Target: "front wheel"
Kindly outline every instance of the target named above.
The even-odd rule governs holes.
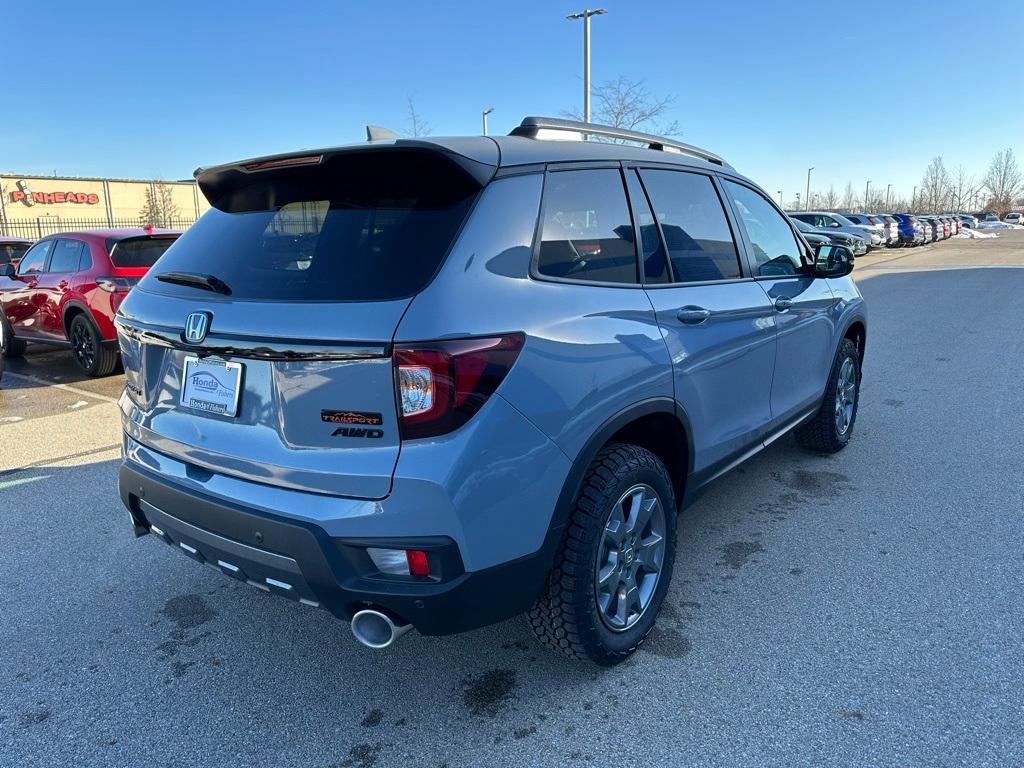
[[[676,539],[676,503],[668,473],[659,458],[644,448],[628,444],[612,444],[601,450],[587,471],[545,589],[529,613],[531,627],[542,642],[570,656],[608,666],[624,661],[642,644],[652,630],[669,585],[674,563]]]
[[[81,370],[91,377],[96,377],[108,375],[117,367],[119,360],[119,349],[104,346],[99,331],[86,315],[80,314],[74,317],[69,332],[69,339],[75,361]]]
[[[856,345],[849,339],[844,339],[840,346],[833,364],[823,400],[819,409],[813,418],[796,429],[795,433],[797,440],[803,447],[823,453],[836,453],[847,445],[851,437],[859,403],[859,388],[861,379],[860,358]]]

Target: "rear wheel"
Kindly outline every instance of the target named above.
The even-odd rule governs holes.
[[[575,658],[586,659],[607,667],[627,659],[644,641],[654,626],[670,582],[674,561],[676,537],[676,505],[671,483],[663,463],[650,451],[635,445],[613,444],[603,448],[588,469],[544,592],[528,614],[532,628],[542,642]]]
[[[69,340],[71,344],[73,357],[80,368],[89,376],[95,377],[108,375],[114,371],[119,361],[119,349],[103,345],[99,331],[86,315],[80,314],[74,317],[69,332]]]

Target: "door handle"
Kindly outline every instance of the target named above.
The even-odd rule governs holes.
[[[706,321],[711,315],[711,311],[702,307],[694,306],[687,306],[677,310],[677,319],[682,323],[688,325],[699,325]]]
[[[785,297],[777,297],[774,304],[776,310],[781,312],[790,309],[794,305],[794,301],[792,299]]]
[[[58,284],[58,288],[62,290],[68,289],[67,288],[69,284],[67,280],[61,280]]]

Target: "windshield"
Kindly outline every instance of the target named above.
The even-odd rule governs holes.
[[[805,232],[814,232],[814,228],[805,222],[799,219],[793,218],[792,220],[795,225],[800,231]]]
[[[834,219],[842,226],[859,226],[853,222],[849,219],[839,214],[831,214]]]

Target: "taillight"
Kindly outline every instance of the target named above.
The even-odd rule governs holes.
[[[457,429],[475,415],[498,387],[513,365],[523,345],[523,336],[518,333],[504,336],[409,344],[396,347],[394,354],[399,401],[400,432],[403,439],[412,439],[441,435]]]
[[[110,293],[126,293],[137,284],[139,278],[131,277],[105,277],[96,277],[96,282],[98,287]]]

